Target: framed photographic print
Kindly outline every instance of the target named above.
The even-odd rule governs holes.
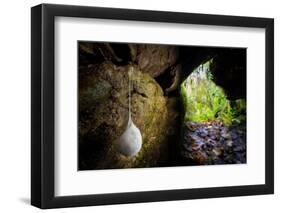
[[[32,109],[31,204],[41,208],[51,208],[128,203],[267,194],[273,194],[274,188],[274,20],[269,18],[260,18],[153,11],[42,4],[31,8],[32,70]]]

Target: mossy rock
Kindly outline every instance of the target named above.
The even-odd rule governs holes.
[[[116,168],[147,167],[156,166],[159,162],[166,158],[167,151],[161,151],[167,147],[167,142],[166,138],[168,122],[168,116],[166,102],[161,88],[153,78],[148,74],[142,72],[136,67],[131,65],[123,66],[116,66],[109,62],[106,62],[99,65],[89,67],[87,73],[79,76],[79,169],[97,169]],[[129,69],[131,73],[131,103],[132,119],[136,126],[140,129],[143,140],[142,148],[136,157],[126,157],[117,152],[114,144],[125,130],[128,121],[129,99]]]

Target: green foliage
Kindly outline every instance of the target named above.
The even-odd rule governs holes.
[[[238,99],[234,101],[231,104],[232,108],[233,120],[234,121],[238,123],[246,122],[246,103],[245,99]]]
[[[236,103],[231,103],[227,98],[222,88],[218,86],[212,81],[213,77],[209,70],[212,60],[211,60],[206,63],[201,65],[181,84],[180,91],[183,104],[185,111],[185,115],[184,119],[188,121],[202,122],[206,121],[217,120],[222,120],[226,125],[230,125],[235,119],[239,121],[244,119],[245,121],[246,104],[245,100],[234,101]]]

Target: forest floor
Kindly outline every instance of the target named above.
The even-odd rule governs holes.
[[[184,123],[184,131],[183,150],[182,154],[185,159],[193,164],[198,165],[204,165],[227,164],[235,164],[246,163],[246,124],[240,125],[225,126],[222,122],[218,121],[204,122],[189,122]]]

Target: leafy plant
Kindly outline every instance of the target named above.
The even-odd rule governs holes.
[[[212,59],[196,68],[192,73],[181,85],[180,90],[183,106],[185,110],[185,114],[184,119],[188,121],[202,122],[206,121],[215,120],[222,120],[226,125],[230,125],[236,119],[240,116],[240,120],[243,115],[246,119],[246,101],[242,99],[235,101],[237,102],[232,103],[228,100],[225,94],[223,89],[215,84],[212,79],[214,79],[210,70]]]

